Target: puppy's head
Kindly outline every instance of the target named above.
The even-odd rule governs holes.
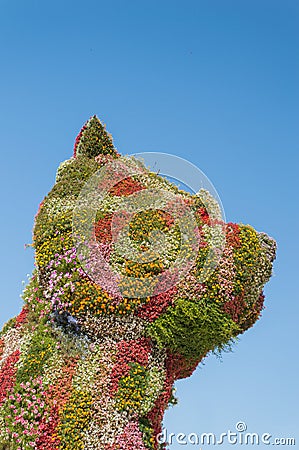
[[[86,333],[90,332],[90,323],[102,322],[107,319],[141,324],[143,334],[150,337],[158,346],[192,361],[198,361],[210,350],[222,349],[236,336],[251,327],[259,317],[263,306],[263,287],[270,277],[276,248],[274,241],[265,234],[257,232],[250,226],[223,222],[218,204],[208,192],[202,191],[194,195],[180,190],[177,186],[149,170],[137,160],[121,157],[114,147],[110,136],[95,115],[85,125],[76,140],[74,156],[59,166],[54,187],[42,202],[35,220],[34,239],[38,276],[53,319]]]

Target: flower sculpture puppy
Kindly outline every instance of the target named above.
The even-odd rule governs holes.
[[[264,304],[263,286],[270,279],[276,243],[265,234],[256,232],[250,225],[225,224],[221,219],[217,203],[204,191],[196,195],[181,191],[176,186],[145,168],[141,163],[131,158],[124,159],[115,150],[111,138],[95,115],[85,125],[76,139],[74,156],[59,166],[54,187],[42,202],[35,219],[34,240],[36,267],[23,294],[24,306],[20,314],[5,325],[0,336],[0,443],[2,449],[85,450],[139,450],[164,448],[157,442],[156,435],[160,432],[164,412],[170,403],[174,403],[173,386],[175,380],[189,376],[208,353],[226,348],[236,336],[251,327],[259,317]],[[86,187],[91,179],[101,191],[101,207],[96,211],[90,207],[93,197],[86,197]]]

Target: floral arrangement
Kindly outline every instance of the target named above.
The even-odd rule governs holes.
[[[24,306],[20,314],[5,325],[0,335],[0,448],[10,450],[40,449],[45,450],[118,450],[140,450],[164,448],[164,444],[158,444],[156,437],[161,430],[164,412],[168,406],[176,402],[173,387],[175,380],[190,376],[200,362],[211,352],[219,352],[230,347],[235,338],[253,325],[260,316],[264,303],[263,287],[270,277],[276,249],[275,241],[247,225],[224,223],[219,216],[217,203],[206,191],[194,196],[185,192],[132,158],[127,158],[129,170],[99,119],[95,116],[87,121],[76,139],[73,157],[59,166],[54,187],[41,203],[35,219],[33,242],[36,254],[35,268],[23,293]],[[89,179],[108,164],[118,169],[109,177],[106,172],[105,197],[92,222],[92,236],[101,253],[103,265],[109,265],[112,274],[118,274],[118,288],[111,281],[98,284],[80,257],[74,234],[74,211],[81,193]],[[167,207],[144,208],[129,214],[121,206],[125,200],[145,198],[149,188],[169,193]],[[184,216],[176,220],[185,207],[193,216],[186,233],[192,231],[196,238],[191,242],[184,241],[182,230]],[[153,251],[153,238],[158,245],[162,233],[164,237],[163,251]],[[181,265],[182,255],[188,269],[184,272]],[[137,283],[139,295],[133,295]],[[167,277],[160,277],[160,273],[168,273]],[[139,259],[133,257],[138,251]],[[125,227],[127,235],[121,233]]]

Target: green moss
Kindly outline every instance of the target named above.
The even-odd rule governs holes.
[[[188,300],[178,299],[175,306],[170,308],[155,321],[147,327],[148,333],[158,344],[162,348],[165,346],[180,353],[188,359],[196,359],[204,356],[208,351],[221,350],[225,348],[232,338],[238,334],[239,329],[235,322],[229,318],[215,305],[207,305],[203,303],[196,304]]]

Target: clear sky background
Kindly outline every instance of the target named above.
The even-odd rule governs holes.
[[[52,187],[59,162],[71,157],[74,140],[84,122],[95,113],[106,123],[121,153],[160,151],[183,157],[195,164],[212,180],[222,200],[228,221],[248,223],[274,237],[279,244],[273,277],[266,288],[266,308],[260,321],[241,337],[233,353],[225,354],[221,362],[211,355],[190,379],[177,382],[179,405],[166,413],[165,425],[170,433],[210,432],[219,433],[233,430],[237,421],[246,421],[249,432],[270,433],[275,437],[295,437],[299,448],[298,363],[298,219],[299,19],[299,3],[295,0],[205,0],[179,2],[174,0],[130,1],[20,1],[0,0],[0,29],[1,81],[0,85],[1,169],[1,297],[0,326],[20,311],[22,282],[33,269],[33,250],[24,250],[24,244],[30,243],[34,216],[41,200]],[[196,447],[173,444],[171,450]],[[224,449],[245,447],[227,444],[218,447]]]

